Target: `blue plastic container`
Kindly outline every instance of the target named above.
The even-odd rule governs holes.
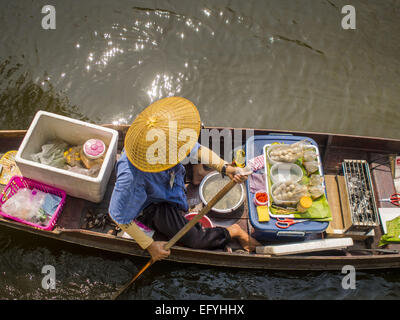
[[[259,222],[256,207],[253,200],[255,194],[250,192],[249,183],[246,181],[246,190],[248,198],[249,214],[250,221],[255,231],[252,235],[258,240],[302,240],[306,239],[309,236],[324,232],[330,222],[311,221],[307,221],[295,224],[286,229],[281,229],[274,224],[278,221],[274,218],[272,216],[268,222]],[[318,148],[317,143],[311,138],[300,136],[271,134],[271,135],[254,136],[249,138],[246,142],[246,163],[253,158],[263,154],[263,149],[265,145],[274,143],[275,142],[290,144],[306,139]],[[324,175],[322,171],[320,175]]]

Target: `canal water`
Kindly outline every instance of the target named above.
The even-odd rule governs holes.
[[[138,113],[155,100],[172,95],[187,97],[198,107],[203,122],[209,126],[220,126],[312,131],[398,138],[398,115],[400,108],[400,0],[352,0],[355,10],[355,29],[343,29],[342,22],[346,15],[341,10],[349,1],[337,0],[292,0],[244,1],[239,0],[159,1],[56,0],[51,3],[55,9],[56,24],[54,31],[42,28],[42,8],[48,1],[0,0],[0,129],[26,129],[37,111],[44,110],[95,123],[130,124]],[[133,287],[125,297],[132,299],[399,299],[400,275],[394,271],[358,272],[356,290],[344,290],[341,285],[343,275],[339,272],[277,272],[200,267],[159,262],[144,274],[139,286]],[[107,299],[117,287],[129,279],[147,261],[77,247],[0,229],[0,299]],[[43,265],[53,265],[56,269],[56,290],[44,290],[41,286]]]

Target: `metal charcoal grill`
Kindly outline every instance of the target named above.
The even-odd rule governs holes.
[[[363,160],[344,160],[343,164],[342,164],[347,190],[352,222],[352,229],[363,231],[374,227],[378,225],[377,211],[371,177],[369,167],[367,161]]]

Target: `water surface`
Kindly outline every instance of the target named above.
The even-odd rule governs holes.
[[[341,8],[348,2],[343,0],[197,1],[109,1],[105,0],[73,1],[53,1],[56,11],[56,30],[43,30],[41,26],[41,7],[49,3],[45,1],[0,0],[0,18],[2,29],[0,36],[0,129],[26,129],[37,110],[45,110],[96,123],[129,124],[138,113],[155,100],[172,95],[184,96],[195,103],[205,125],[328,132],[398,138],[398,118],[400,95],[400,0],[372,1],[352,0],[357,12],[356,30],[343,30],[341,26]],[[400,294],[398,273],[394,271],[357,272],[357,290],[343,290],[340,285],[343,275],[335,272],[299,273],[237,270],[180,265],[163,262],[154,266],[144,276],[140,285],[128,292],[128,298],[135,299],[361,299],[398,299]],[[146,262],[142,259],[129,258],[54,243],[3,229],[0,234],[0,299],[104,299]],[[57,289],[51,292],[41,289],[41,267],[46,264],[55,265],[57,272]]]

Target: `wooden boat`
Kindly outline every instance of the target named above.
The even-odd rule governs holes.
[[[247,254],[239,251],[227,252],[220,250],[196,250],[175,245],[171,250],[171,255],[167,260],[183,263],[217,266],[277,270],[341,270],[344,265],[351,265],[357,269],[372,269],[395,268],[400,267],[400,255],[398,251],[400,245],[394,244],[386,246],[384,250],[377,250],[381,233],[381,226],[374,228],[375,236],[354,242],[354,246],[345,250],[337,250],[330,252],[280,256],[273,256],[253,253]],[[385,163],[388,155],[400,153],[400,140],[332,134],[305,132],[293,132],[278,130],[253,130],[254,136],[274,133],[306,136],[315,140],[318,144],[325,175],[340,175],[342,160],[347,159],[366,159],[370,164],[379,163],[382,170],[372,170],[372,177],[378,207],[391,207],[390,203],[379,202],[378,195],[382,195],[386,198],[394,192],[393,180],[387,172],[391,167]],[[0,225],[10,228],[65,242],[133,256],[148,257],[147,252],[143,250],[131,239],[127,239],[116,235],[108,234],[110,227],[87,230],[83,227],[86,214],[92,212],[107,214],[109,200],[115,181],[115,176],[111,176],[104,199],[101,203],[96,204],[80,199],[68,197],[63,211],[53,231],[46,231],[38,229],[0,217]],[[17,150],[26,132],[25,130],[14,130],[10,131],[0,131],[0,154],[10,150]],[[243,210],[233,219],[251,234],[252,228],[249,219],[247,206],[243,205]],[[123,146],[123,142],[128,126],[122,126],[104,125],[119,131],[119,153]],[[246,140],[246,129],[241,129],[242,134],[240,143],[245,144]],[[234,130],[234,128],[207,128],[218,130]],[[225,149],[221,141],[221,153]],[[323,233],[317,236],[321,238],[327,235]]]

